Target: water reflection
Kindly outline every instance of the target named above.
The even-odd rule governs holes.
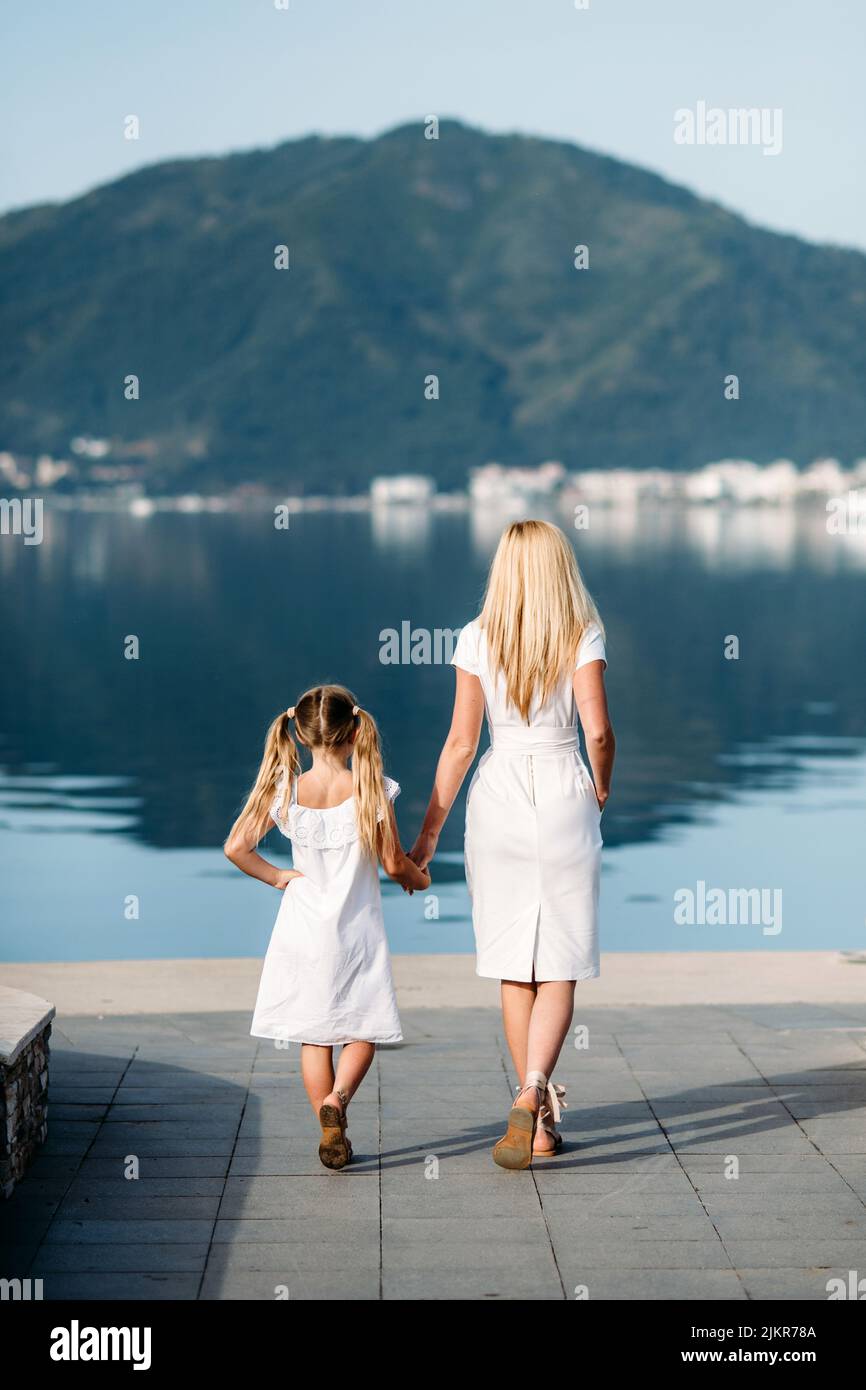
[[[446,666],[384,666],[379,659],[379,631],[405,621],[425,629],[459,627],[478,610],[490,555],[509,516],[508,510],[447,514],[421,506],[357,513],[299,513],[287,531],[276,531],[271,512],[136,516],[46,511],[43,545],[0,544],[2,677],[0,688],[0,759],[7,778],[0,788],[0,846],[13,874],[23,833],[83,831],[79,844],[99,841],[106,830],[160,850],[218,846],[256,766],[262,732],[274,713],[318,679],[346,680],[377,715],[384,731],[389,767],[404,786],[399,813],[407,837],[420,819],[450,710],[454,676]],[[856,759],[863,739],[865,537],[828,535],[822,505],[772,508],[593,506],[587,531],[570,531],[609,630],[609,685],[620,753],[614,799],[604,819],[608,846],[657,845],[669,831],[702,822],[734,794],[772,790],[783,758],[790,790],[804,774],[797,747],[820,759]],[[460,807],[442,837],[446,854],[460,851]],[[725,660],[723,639],[732,632],[740,638],[740,659]],[[124,637],[140,637],[140,660],[124,659]],[[569,528],[569,507],[552,505],[546,514]]]
[[[386,553],[396,551],[416,553],[428,548],[431,536],[433,518],[431,508],[425,504],[394,506],[374,504],[371,509],[371,536],[376,549]]]

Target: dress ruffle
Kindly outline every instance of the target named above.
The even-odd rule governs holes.
[[[286,788],[285,773],[279,780],[270,813],[272,819],[282,834],[300,846],[322,849],[344,847],[359,840],[353,797],[334,807],[320,809],[301,806],[292,798],[283,814],[282,805]],[[389,801],[393,801],[400,792],[400,786],[394,779],[384,777],[384,786]],[[384,819],[384,807],[379,812],[379,820]]]

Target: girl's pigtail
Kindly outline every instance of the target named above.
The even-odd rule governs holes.
[[[358,729],[354,744],[352,762],[356,819],[361,843],[365,851],[375,858],[380,850],[385,858],[393,854],[395,846],[387,795],[385,789],[380,741],[376,721],[362,708],[358,713]]]
[[[283,711],[272,723],[267,732],[262,761],[255,781],[246,802],[229,835],[229,840],[241,838],[258,843],[269,827],[270,815],[278,790],[280,794],[279,817],[284,819],[295,779],[300,771],[300,762],[296,745],[291,733],[291,722],[287,712]]]

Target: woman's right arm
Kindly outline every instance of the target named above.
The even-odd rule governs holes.
[[[440,833],[477,751],[484,714],[484,698],[480,679],[460,667],[456,667],[456,691],[451,726],[439,759],[433,790],[421,830],[410,853],[410,858],[424,869],[434,854]]]
[[[236,830],[225,843],[224,852],[227,858],[245,874],[280,890],[284,889],[293,878],[304,876],[299,871],[292,869],[280,869],[263,858],[257,851],[257,846],[261,838],[250,831]]]

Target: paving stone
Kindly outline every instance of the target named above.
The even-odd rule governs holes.
[[[201,1272],[205,1266],[209,1247],[207,1241],[175,1243],[165,1241],[157,1243],[125,1243],[91,1244],[71,1243],[43,1244],[34,1262],[34,1272],[46,1277],[55,1272]]]
[[[353,1268],[297,1271],[294,1266],[287,1266],[292,1271],[283,1282],[276,1271],[207,1268],[199,1297],[205,1300],[276,1301],[285,1297],[282,1291],[286,1289],[289,1301],[378,1301],[380,1288],[378,1269],[360,1270]]]
[[[452,1297],[444,1290],[452,1290],[460,1279],[465,1270],[482,1271],[496,1284],[506,1284],[514,1275],[510,1272],[518,1267],[534,1281],[544,1279],[560,1299],[562,1294],[557,1267],[549,1246],[542,1243],[529,1244],[500,1235],[492,1246],[483,1239],[473,1239],[468,1231],[462,1240],[448,1239],[432,1241],[421,1250],[416,1243],[423,1233],[415,1231],[406,1243],[384,1244],[384,1270],[392,1275],[408,1270],[423,1271],[427,1276],[429,1288],[434,1277],[443,1291],[439,1297]]]
[[[667,1195],[688,1201],[696,1200],[694,1188],[685,1173],[679,1168],[654,1169],[634,1165],[620,1168],[608,1166],[575,1166],[557,1169],[552,1162],[547,1165],[534,1167],[533,1172],[537,1188],[546,1203],[548,1195],[563,1195],[578,1200],[594,1201],[608,1196],[627,1202],[640,1202],[656,1195],[663,1199]]]
[[[603,1193],[581,1194],[574,1191],[557,1195],[546,1191],[542,1193],[543,1212],[550,1222],[594,1220],[610,1217],[642,1219],[648,1217],[659,1219],[697,1216],[704,1224],[708,1220],[704,1205],[698,1195],[689,1186],[665,1193],[651,1192],[632,1186]]]
[[[756,1300],[801,1301],[827,1301],[829,1297],[828,1282],[833,1278],[842,1278],[847,1288],[849,1277],[849,1269],[833,1269],[793,1268],[781,1267],[757,1269],[746,1268],[739,1270],[739,1275],[750,1299]]]
[[[731,1269],[732,1262],[721,1242],[715,1239],[661,1240],[621,1240],[616,1242],[600,1237],[589,1239],[554,1230],[553,1238],[558,1264],[564,1280],[569,1288],[580,1282],[582,1270],[592,1268],[621,1270],[680,1269]]]
[[[167,1103],[131,1104],[121,1099],[112,1104],[105,1115],[106,1122],[110,1124],[128,1124],[145,1122],[182,1123],[189,1132],[229,1131],[238,1126],[243,1109],[243,1097],[224,1100],[218,1103],[210,1099],[194,1103],[185,1102],[178,1104]]]
[[[129,1155],[137,1156],[143,1161],[145,1157],[164,1157],[187,1158],[221,1156],[229,1157],[235,1149],[234,1136],[229,1134],[220,1134],[207,1138],[184,1136],[177,1137],[165,1132],[130,1135],[117,1133],[121,1126],[106,1126],[92,1143],[87,1155],[103,1158],[113,1157],[118,1158]]]
[[[46,1243],[86,1244],[145,1243],[162,1243],[205,1242],[210,1239],[214,1224],[211,1220],[157,1219],[72,1219],[56,1218],[52,1223]]]
[[[782,1239],[761,1238],[757,1239],[728,1239],[725,1243],[733,1265],[739,1268],[830,1268],[838,1265],[846,1270],[859,1269],[866,1273],[866,1236],[862,1235],[850,1239],[831,1235],[826,1237],[805,1236]]]
[[[798,1210],[784,1212],[714,1212],[712,1219],[723,1241],[728,1245],[736,1241],[765,1238],[769,1241],[791,1240],[856,1239],[866,1240],[866,1211],[861,1207],[858,1213],[844,1212],[837,1214],[826,1211],[812,1212],[804,1207]]]
[[[320,1275],[326,1272],[374,1271],[378,1280],[380,1256],[377,1232],[371,1230],[360,1238],[357,1231],[347,1230],[343,1238],[339,1229],[323,1231],[321,1222],[316,1222],[316,1235],[285,1240],[285,1230],[271,1231],[271,1239],[251,1240],[247,1238],[212,1246],[208,1260],[207,1271],[212,1275],[219,1271],[228,1274],[250,1271],[266,1271],[280,1277],[280,1282],[291,1281],[292,1276],[301,1273]]]
[[[309,1216],[338,1220],[345,1216],[378,1219],[380,1200],[378,1182],[349,1181],[324,1184],[314,1177],[245,1177],[235,1176],[228,1179],[219,1210],[220,1220],[276,1218],[292,1219]]]
[[[258,1176],[269,1177],[314,1176],[323,1181],[350,1181],[363,1175],[372,1176],[378,1181],[380,1162],[378,1153],[362,1154],[356,1149],[351,1168],[340,1173],[334,1173],[324,1168],[318,1157],[316,1146],[311,1144],[305,1148],[290,1153],[279,1149],[264,1154],[237,1152],[232,1156],[229,1171],[232,1176]]]
[[[712,1221],[697,1201],[690,1212],[677,1214],[634,1211],[626,1214],[606,1212],[603,1208],[565,1214],[546,1210],[555,1243],[566,1242],[572,1245],[605,1243],[624,1244],[629,1241],[659,1243],[663,1241],[711,1241],[718,1238]]]
[[[407,1248],[410,1254],[423,1250],[425,1257],[438,1245],[462,1245],[467,1249],[471,1248],[485,1257],[478,1260],[478,1267],[486,1266],[489,1255],[495,1259],[499,1241],[504,1240],[528,1252],[549,1255],[549,1241],[543,1220],[537,1215],[532,1218],[517,1217],[509,1218],[505,1226],[499,1217],[476,1217],[470,1220],[460,1217],[442,1217],[434,1221],[427,1218],[382,1218],[383,1250],[392,1253]]]
[[[157,1147],[155,1152],[140,1154],[140,1145],[135,1151],[139,1159],[139,1180],[154,1178],[187,1178],[194,1180],[199,1178],[220,1177],[228,1171],[231,1160],[229,1148],[224,1154],[193,1154],[167,1155]],[[83,1178],[103,1178],[127,1180],[124,1176],[126,1165],[119,1149],[109,1155],[89,1154],[80,1166],[79,1172]]]
[[[75,1194],[67,1197],[60,1205],[57,1214],[60,1219],[145,1220],[216,1219],[220,1203],[220,1196],[149,1196],[141,1193],[139,1183],[127,1181],[124,1192],[109,1197],[101,1193]]]
[[[438,1260],[433,1268],[420,1257],[415,1267],[402,1263],[397,1269],[385,1270],[383,1274],[383,1296],[387,1300],[438,1301],[563,1301],[563,1288],[555,1265],[546,1263],[542,1266],[523,1263],[518,1246],[517,1257],[506,1261],[504,1257],[497,1268],[489,1265],[476,1268],[457,1262],[450,1269]]]
[[[53,1276],[44,1289],[44,1299],[49,1300],[123,1300],[148,1302],[170,1300],[195,1300],[198,1294],[200,1276],[196,1274],[129,1273],[122,1276],[106,1273],[70,1273]]]
[[[837,1179],[839,1185],[831,1191],[813,1192],[797,1192],[779,1191],[776,1184],[762,1190],[749,1189],[741,1178],[735,1183],[730,1183],[726,1192],[702,1192],[702,1199],[711,1216],[740,1215],[747,1213],[761,1214],[766,1216],[797,1217],[801,1214],[813,1214],[839,1219],[850,1217],[857,1219],[866,1217],[866,1204]]]
[[[448,1218],[510,1218],[519,1217],[535,1219],[539,1216],[538,1196],[533,1184],[507,1180],[518,1175],[507,1174],[503,1183],[491,1176],[478,1177],[458,1174],[428,1180],[420,1170],[409,1183],[402,1181],[395,1187],[394,1182],[384,1181],[381,1204],[384,1219],[423,1218],[436,1222]]]
[[[98,1103],[78,1101],[70,1103],[59,1101],[52,1091],[52,1097],[48,1109],[49,1121],[54,1124],[61,1120],[90,1120],[99,1121],[105,1117],[109,1106],[105,1103]]]
[[[23,1278],[30,1277],[32,1262],[38,1250],[41,1238],[36,1233],[30,1233],[31,1239],[12,1241],[0,1241],[0,1278]]]
[[[729,1268],[655,1268],[644,1270],[583,1267],[579,1269],[575,1284],[567,1289],[569,1299],[588,1298],[590,1302],[599,1300],[644,1301],[744,1301],[749,1296],[737,1272]],[[574,1273],[574,1265],[569,1265],[570,1274]]]

